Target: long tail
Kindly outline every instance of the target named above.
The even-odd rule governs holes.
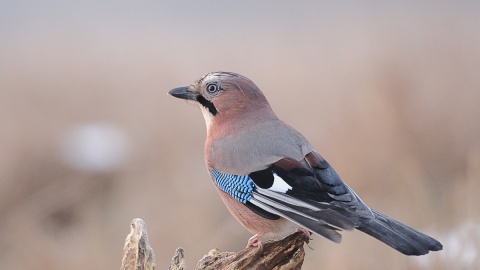
[[[372,209],[375,218],[361,218],[357,229],[381,241],[402,253],[406,255],[423,255],[429,253],[429,251],[437,251],[442,249],[442,244],[438,241],[429,236],[418,231],[387,216]]]

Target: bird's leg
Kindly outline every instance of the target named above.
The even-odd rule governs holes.
[[[253,247],[258,247],[261,251],[263,248],[263,244],[261,240],[260,242],[260,237],[262,237],[258,234],[256,234],[252,236],[248,241],[246,248]]]

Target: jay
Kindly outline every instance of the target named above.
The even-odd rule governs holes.
[[[260,239],[279,238],[299,229],[318,234],[336,243],[341,241],[340,231],[357,229],[379,240],[406,255],[422,255],[442,249],[442,244],[433,238],[368,207],[351,188],[344,183],[336,172],[330,165],[299,132],[283,122],[276,116],[262,92],[251,80],[239,74],[227,72],[215,72],[207,74],[189,86],[175,88],[169,91],[169,95],[197,103],[201,109],[206,123],[207,131],[204,153],[207,169],[221,198],[233,216],[248,230],[255,235],[248,242],[248,246],[262,246]]]

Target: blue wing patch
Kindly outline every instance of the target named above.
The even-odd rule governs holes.
[[[225,174],[220,172],[215,169],[211,169],[210,172],[216,185],[223,191],[227,193],[237,200],[245,204],[250,201],[252,197],[252,193],[255,185],[252,179],[247,175],[239,176],[241,175],[235,175]]]

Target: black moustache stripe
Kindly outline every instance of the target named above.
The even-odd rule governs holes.
[[[210,113],[214,116],[218,113],[218,112],[213,103],[204,98],[202,95],[198,95],[196,98],[196,101],[200,103],[203,106],[208,109]]]

